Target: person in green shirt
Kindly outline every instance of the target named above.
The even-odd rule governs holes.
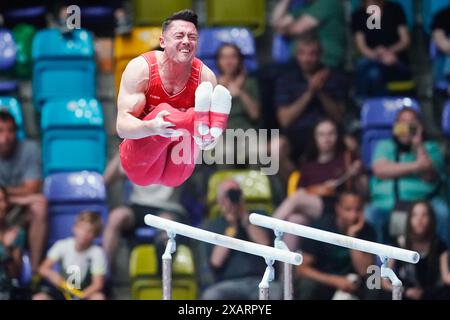
[[[346,29],[344,8],[341,1],[331,0],[306,0],[304,5],[291,6],[291,0],[279,0],[272,13],[271,24],[277,34],[292,37],[301,36],[308,32],[315,32],[319,38],[324,51],[322,62],[327,66],[336,68],[341,67],[344,61],[346,43],[345,28]]]
[[[390,213],[399,202],[430,201],[437,215],[437,232],[445,242],[449,243],[449,232],[448,209],[444,201],[439,196],[439,188],[445,177],[445,171],[444,158],[439,146],[436,142],[425,140],[423,136],[423,126],[416,111],[410,108],[404,108],[398,113],[396,121],[393,127],[393,138],[379,141],[375,149],[372,164],[373,177],[370,185],[371,203],[366,212],[367,220],[375,226],[380,240],[384,240],[383,231],[390,218]]]

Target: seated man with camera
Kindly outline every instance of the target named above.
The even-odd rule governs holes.
[[[393,138],[380,141],[376,146],[372,160],[373,177],[371,181],[371,203],[366,212],[366,219],[376,228],[379,242],[386,242],[388,233],[393,237],[404,234],[406,223],[406,212],[411,204],[418,201],[429,201],[436,213],[437,223],[437,231],[440,236],[448,245],[449,241],[448,209],[444,201],[440,196],[440,188],[445,178],[445,170],[444,157],[437,142],[426,140],[419,115],[414,109],[405,108],[398,112],[396,121],[393,127]]]
[[[258,285],[261,280],[267,265],[261,257],[257,256],[215,245],[204,243],[204,253],[208,260],[209,269],[213,272],[214,283],[203,292],[202,298],[206,300],[258,300]],[[226,180],[219,185],[218,189],[217,202],[220,208],[221,216],[209,222],[206,227],[207,230],[239,239],[254,242],[264,245],[271,246],[271,241],[270,234],[266,230],[249,223],[249,213],[245,208],[245,202],[242,194],[242,190],[237,182],[233,180]],[[281,289],[277,284],[271,285],[270,294],[270,299],[279,299],[281,296]]]

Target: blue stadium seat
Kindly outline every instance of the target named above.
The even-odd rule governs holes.
[[[424,28],[426,32],[426,33],[431,34],[432,29],[431,31],[433,21],[435,16],[440,10],[450,6],[450,0],[422,0],[422,16]]]
[[[450,62],[450,59],[441,52],[437,47],[436,43],[430,40],[430,45],[429,54],[432,67],[433,86],[436,91],[446,92],[450,86],[450,82],[446,78],[445,73],[449,71],[450,66],[445,65]]]
[[[442,128],[445,135],[445,136],[450,137],[450,100],[447,100],[444,106],[442,117]]]
[[[210,68],[217,74],[217,67],[215,61],[216,52],[223,43],[232,43],[238,46],[244,56],[244,62],[248,72],[254,72],[258,67],[255,42],[252,33],[247,28],[233,27],[224,27],[222,28],[205,28],[200,30],[198,50],[198,57]]]
[[[16,98],[12,97],[0,97],[0,110],[5,110],[9,112],[14,118],[17,126],[17,138],[21,140],[25,138],[24,124],[23,119],[22,112],[20,104]]]
[[[11,70],[14,66],[16,61],[17,51],[17,47],[12,34],[10,30],[6,29],[0,29],[0,71],[3,72]],[[17,81],[8,79],[0,79],[0,93],[7,94],[17,89]]]
[[[8,10],[4,12],[4,19],[8,21],[9,24],[13,24],[15,25],[21,23],[34,24],[38,18],[44,19],[47,12],[45,5],[39,5],[27,7]]]
[[[7,70],[13,67],[16,60],[16,55],[17,49],[11,31],[7,29],[0,29],[0,70],[3,71]]]
[[[364,102],[361,113],[361,124],[363,132],[362,150],[363,158],[363,162],[366,168],[370,169],[371,165],[372,155],[377,142],[382,139],[386,139],[392,136],[391,131],[392,125],[394,122],[398,111],[404,108],[412,108],[420,113],[420,108],[418,102],[414,99],[406,97],[382,97],[369,99]]]
[[[106,192],[103,177],[98,173],[94,172],[82,171],[83,172],[65,173],[59,173],[53,174],[45,178],[44,185],[44,192],[49,204],[49,234],[48,245],[50,246],[56,241],[68,237],[72,235],[72,227],[79,212],[83,210],[92,210],[98,212],[102,218],[103,224],[107,223],[108,209],[106,203]]]
[[[285,63],[289,61],[292,55],[291,52],[290,43],[289,39],[286,38],[282,36],[276,34],[273,36],[272,43],[272,60],[277,63]]]
[[[96,99],[80,99],[78,100],[60,99],[48,101],[43,109],[41,121],[43,156],[43,168],[45,177],[51,173],[66,171],[76,171],[87,170],[99,172],[103,172],[106,162],[106,138],[104,128],[104,119],[102,108]]]
[[[95,74],[94,45],[92,35],[85,30],[75,30],[66,35],[61,34],[58,29],[45,29],[37,33],[33,40],[32,52],[33,66],[33,99],[35,108],[40,111],[45,101],[50,99],[71,97],[72,98],[95,97]]]
[[[157,233],[157,231],[155,228],[151,227],[139,227],[141,228],[136,228],[134,235],[138,241],[147,242],[151,242],[155,237]]]
[[[81,7],[81,18],[83,22],[89,25],[96,24],[101,24],[111,19],[112,17],[114,20],[114,8],[111,6],[102,6],[98,5],[100,6],[87,6]]]
[[[28,252],[24,252],[22,255],[22,263],[20,276],[19,280],[21,287],[27,287],[31,284],[32,274],[30,258]]]

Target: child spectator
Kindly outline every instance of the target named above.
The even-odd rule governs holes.
[[[35,300],[61,300],[69,294],[81,299],[92,300],[105,300],[105,295],[103,294],[105,278],[107,267],[106,257],[102,248],[94,244],[95,239],[101,234],[101,218],[99,214],[89,211],[83,211],[78,215],[73,229],[74,237],[69,238],[57,241],[50,249],[46,258],[39,268],[39,272],[53,287],[42,286],[42,291],[32,297]],[[59,264],[59,273],[54,268],[55,264]]]

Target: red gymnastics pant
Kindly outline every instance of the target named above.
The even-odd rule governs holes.
[[[128,178],[135,184],[145,186],[152,184],[158,184],[175,187],[180,185],[191,176],[195,168],[195,162],[198,151],[198,147],[193,138],[195,114],[194,108],[189,108],[185,113],[172,107],[166,103],[161,103],[142,120],[150,120],[156,117],[159,112],[166,110],[170,112],[170,115],[165,116],[164,120],[172,123],[176,126],[170,129],[183,129],[188,131],[190,135],[185,135],[175,138],[168,138],[157,135],[138,139],[124,139],[119,148],[121,164]],[[184,159],[180,164],[180,158]],[[185,146],[183,149],[180,143]],[[185,151],[189,152],[184,155]],[[176,147],[175,152],[172,151]]]

